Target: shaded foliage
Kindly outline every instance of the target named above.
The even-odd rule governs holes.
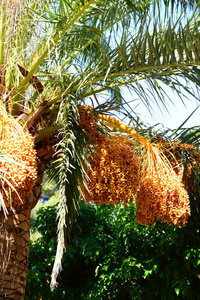
[[[127,210],[122,206],[90,206],[85,204],[81,206],[77,221],[73,226],[71,234],[71,244],[67,247],[63,260],[63,270],[58,278],[59,286],[54,290],[50,289],[49,284],[52,264],[54,260],[56,249],[56,206],[40,208],[32,230],[37,230],[43,235],[36,241],[31,243],[30,252],[29,272],[27,282],[26,299],[127,299],[199,299],[200,286],[199,284],[200,264],[199,235],[200,223],[190,217],[187,227],[179,228],[158,222],[154,227],[143,226],[135,222],[135,205],[130,205]]]

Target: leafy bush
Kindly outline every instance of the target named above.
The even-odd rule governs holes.
[[[200,249],[199,224],[191,219],[186,227],[180,228],[157,222],[153,227],[143,226],[135,222],[135,205],[131,205],[127,210],[122,206],[91,206],[83,204],[76,222],[72,229],[70,242],[63,259],[63,270],[60,275],[58,288],[53,291],[49,288],[50,276],[55,255],[56,247],[56,206],[40,208],[33,229],[39,231],[42,236],[30,244],[30,259],[26,293],[26,299],[85,299],[120,299],[124,300],[135,299],[199,299],[200,287]]]

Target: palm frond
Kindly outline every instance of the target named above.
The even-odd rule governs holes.
[[[18,51],[18,57],[11,50],[10,57],[16,57],[10,60],[6,79],[7,85],[12,86],[11,82],[18,82],[10,93],[8,98],[12,103],[12,113],[18,115],[25,104],[27,112],[32,113],[37,105],[47,98],[50,91],[51,77],[66,77],[71,87],[66,88],[66,95],[73,93],[77,100],[82,100],[93,96],[97,97],[103,91],[118,91],[115,100],[125,103],[119,88],[126,85],[135,92],[146,105],[151,107],[150,100],[154,100],[156,95],[159,103],[165,104],[166,92],[160,81],[174,89],[181,97],[179,77],[198,84],[199,80],[198,70],[199,56],[198,52],[199,38],[198,7],[188,22],[181,19],[175,20],[170,18],[164,27],[159,21],[160,15],[149,21],[153,10],[149,9],[152,2],[157,12],[161,9],[158,2],[122,1],[118,3],[114,1],[96,1],[80,2],[73,6],[72,1],[60,1],[60,5],[56,5],[56,1],[48,0],[48,6],[39,8],[36,0],[30,7],[20,2],[20,8],[25,9],[17,22],[17,25],[23,19],[22,25],[16,27],[18,31],[13,33],[13,37],[21,30],[21,39],[25,30],[27,19],[25,13],[29,16],[29,26],[34,28],[26,40],[20,40],[25,48],[31,46],[33,50],[26,57],[24,52]],[[27,101],[27,92],[33,78],[37,78],[40,85],[45,87],[41,96],[36,93]],[[22,68],[26,76],[21,80],[19,76],[17,80],[13,77],[16,73],[17,61]],[[58,90],[56,98],[60,101],[63,93]],[[181,84],[191,95],[195,92]],[[175,2],[173,2],[170,14],[176,7]],[[181,7],[187,7],[186,3],[181,3]],[[39,29],[39,25],[43,30],[42,35]],[[194,5],[196,1],[192,1],[189,5]],[[50,106],[53,100],[48,99]],[[49,38],[45,35],[50,32]],[[142,83],[146,81],[147,87]],[[35,75],[40,72],[40,77]],[[34,21],[36,25],[32,26]]]
[[[168,85],[180,95],[180,81],[176,79],[175,75],[179,78],[187,78],[195,84],[199,84],[199,70],[198,66],[200,63],[198,52],[199,42],[199,30],[198,21],[194,27],[189,20],[183,29],[182,25],[177,23],[172,28],[170,20],[167,25],[165,31],[155,29],[151,35],[149,26],[144,32],[144,28],[140,28],[134,38],[128,35],[122,43],[118,45],[115,49],[109,52],[102,52],[101,62],[97,63],[99,69],[95,69],[95,78],[90,76],[94,74],[89,67],[84,72],[87,79],[81,87],[83,91],[92,86],[93,91],[96,84],[96,92],[100,92],[109,88],[127,85],[138,91],[142,99],[144,94],[140,92],[142,85],[139,81],[151,81],[151,85],[161,100],[166,96],[163,87],[157,83],[160,81]],[[194,90],[190,91],[189,87],[184,88],[193,95]],[[192,41],[190,36],[193,37]],[[190,25],[190,30],[188,29]]]
[[[87,165],[86,152],[88,148],[85,138],[76,122],[77,110],[77,105],[72,98],[64,98],[61,104],[58,121],[62,126],[60,133],[61,139],[57,146],[56,156],[59,158],[54,163],[54,177],[58,179],[59,188],[58,222],[58,242],[56,256],[52,274],[51,286],[55,288],[57,276],[61,268],[61,261],[66,243],[66,239],[69,239],[69,236],[72,224],[76,217],[78,211],[80,198],[80,184],[85,184],[85,166]]]
[[[178,94],[182,101],[188,100],[182,91],[186,91],[189,95],[198,97],[199,75],[199,67],[200,62],[198,53],[199,41],[199,25],[197,13],[186,23],[176,22],[174,26],[170,18],[164,29],[160,24],[160,27],[155,26],[152,32],[150,25],[137,27],[135,36],[126,29],[122,32],[120,41],[116,41],[117,45],[113,50],[113,44],[104,43],[98,44],[99,40],[91,39],[88,44],[98,47],[98,58],[91,55],[89,61],[83,65],[79,59],[81,52],[77,53],[76,57],[72,56],[70,60],[70,66],[65,63],[61,64],[61,72],[68,73],[68,81],[70,85],[66,86],[65,91],[66,95],[73,93],[77,100],[83,100],[89,97],[94,97],[98,98],[103,92],[117,91],[122,105],[127,104],[121,93],[120,88],[125,86],[134,92],[145,105],[151,109],[151,101],[157,101],[156,105],[163,107],[168,97],[165,86],[169,87]],[[74,65],[73,78],[68,69],[73,63],[74,58]],[[59,100],[59,95],[54,99],[50,100],[49,105]],[[107,37],[101,35],[101,40],[104,41]],[[195,84],[195,88],[190,83]]]

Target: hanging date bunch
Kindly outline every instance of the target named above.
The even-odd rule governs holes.
[[[161,220],[171,224],[175,224],[176,226],[185,225],[190,214],[190,206],[188,193],[183,182],[183,173],[179,163],[180,161],[173,160],[173,164],[167,155],[169,150],[165,143],[161,142],[153,143],[143,136],[137,131],[116,119],[110,116],[103,115],[99,115],[98,118],[111,128],[118,128],[119,131],[126,133],[136,141],[140,149],[140,163],[141,165],[139,179],[139,187],[135,196],[137,209],[136,212],[136,220],[143,225],[153,225],[156,220]]]
[[[84,197],[89,204],[92,201],[99,204],[117,204],[122,203],[126,206],[129,200],[132,200],[139,186],[139,170],[140,166],[139,159],[134,155],[132,146],[128,145],[129,140],[128,137],[124,137],[119,135],[120,136],[113,136],[109,137],[105,136],[96,143],[95,147],[96,147],[94,155],[90,159],[91,169],[88,170],[88,175],[90,179],[88,183],[88,190],[84,189]]]
[[[92,112],[92,108],[84,105],[80,105],[78,109],[78,122],[80,126],[82,129],[91,140],[94,140],[98,138],[99,137],[98,128],[98,123],[94,116]]]
[[[129,145],[129,138],[121,135],[115,136],[108,136],[98,132],[98,121],[94,116],[91,107],[87,107],[83,105],[79,107],[79,124],[84,131],[93,143],[94,151],[89,160],[90,164],[90,168],[88,168],[87,172],[89,179],[87,186],[87,189],[83,187],[83,197],[88,204],[92,201],[99,204],[118,204],[123,202],[126,206],[128,200],[133,199],[134,194],[138,188],[139,182],[139,170],[140,166],[139,159],[133,154],[133,147]]]
[[[141,179],[140,188],[136,197],[136,204],[137,208],[136,213],[136,221],[144,225],[154,224],[158,220],[165,221],[170,224],[180,226],[180,224],[185,225],[190,214],[190,210],[189,199],[187,192],[185,189],[180,176],[176,176],[171,174],[164,173],[163,170],[154,174],[148,173]]]
[[[170,224],[174,224],[178,226],[185,225],[190,214],[190,206],[188,193],[183,183],[183,173],[178,161],[176,158],[171,163],[169,156],[164,154],[170,152],[165,143],[152,143],[133,129],[113,117],[105,115],[96,115],[96,120],[88,107],[82,107],[80,112],[81,120],[80,125],[93,141],[95,150],[90,159],[91,168],[87,172],[90,179],[88,183],[88,189],[84,188],[84,197],[87,203],[93,202],[101,204],[118,204],[122,202],[126,205],[134,196],[136,200],[136,220],[143,225],[153,225],[158,220],[164,221]],[[108,127],[122,132],[127,134],[126,136],[122,135],[108,136],[98,133],[98,126],[97,121],[98,119]],[[133,147],[129,144],[130,137],[135,140],[135,146],[140,154],[139,157],[135,157]]]
[[[22,127],[17,121],[1,109],[0,112],[0,150],[2,153],[6,153],[8,157],[6,161],[0,161],[0,168],[2,177],[1,181],[0,190],[5,205],[8,209],[14,207],[14,208],[19,206],[26,205],[25,201],[26,197],[33,187],[37,175],[36,164],[36,152],[34,149],[33,137],[26,131]]]
[[[177,173],[174,171],[177,170],[176,165],[172,166],[166,156],[157,149],[152,145],[144,150],[143,159],[143,169],[140,176],[140,187],[136,197],[136,221],[144,225],[153,225],[158,220],[165,221],[169,224],[173,224],[179,227],[182,223],[183,227],[187,222],[190,212],[190,208],[189,197],[183,183],[181,170]]]

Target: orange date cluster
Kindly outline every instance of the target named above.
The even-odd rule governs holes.
[[[8,208],[24,205],[26,204],[25,202],[27,194],[32,190],[37,175],[36,158],[36,151],[34,150],[34,146],[33,137],[27,132],[22,129],[20,124],[18,124],[12,119],[0,114],[0,151],[7,154],[6,161],[0,161],[0,166],[2,177],[2,183],[0,186],[0,192],[2,193],[5,205]]]
[[[105,136],[103,140],[102,140],[96,144],[96,148],[95,155],[90,157],[90,161],[91,169],[88,170],[88,173],[90,180],[88,183],[88,187],[89,191],[85,190],[85,197],[86,201],[90,203],[92,200],[96,203],[103,204],[115,204],[124,203],[124,205],[127,205],[128,201],[133,199],[133,196],[136,192],[139,186],[139,170],[140,166],[139,159],[135,156],[134,156],[132,147],[127,145],[128,137],[118,136],[107,137]]]
[[[94,150],[93,155],[90,156],[89,160],[91,168],[86,169],[89,179],[87,189],[83,187],[83,197],[88,204],[92,201],[99,204],[116,204],[123,203],[126,207],[128,202],[135,198],[136,202],[136,220],[143,225],[152,225],[158,220],[164,221],[170,224],[175,224],[176,226],[185,225],[190,214],[190,206],[188,193],[183,183],[183,174],[181,171],[181,162],[178,153],[181,147],[185,149],[191,149],[191,146],[185,144],[181,146],[178,144],[174,144],[174,155],[170,153],[171,148],[167,147],[165,142],[163,154],[164,160],[162,164],[162,158],[156,164],[156,157],[151,150],[151,144],[146,138],[141,139],[142,146],[145,150],[141,156],[137,157],[134,152],[135,150],[131,144],[129,136],[117,135],[108,136],[98,132],[98,123],[93,114],[92,109],[82,105],[79,109],[79,123],[81,127],[90,138],[93,144]],[[148,156],[148,152],[152,154],[145,158],[146,165],[142,157],[145,155]],[[171,162],[171,167],[167,165],[166,161]],[[151,164],[148,159],[153,160]],[[155,167],[148,167],[148,164]]]
[[[145,174],[145,176],[141,176],[140,187],[138,192],[136,196],[136,219],[140,224],[147,225],[152,225],[158,220],[166,221],[169,224],[174,224],[179,227],[180,224],[185,225],[190,214],[189,196],[183,185],[181,176],[175,176],[175,174],[170,174],[161,170],[157,170],[156,174]]]

